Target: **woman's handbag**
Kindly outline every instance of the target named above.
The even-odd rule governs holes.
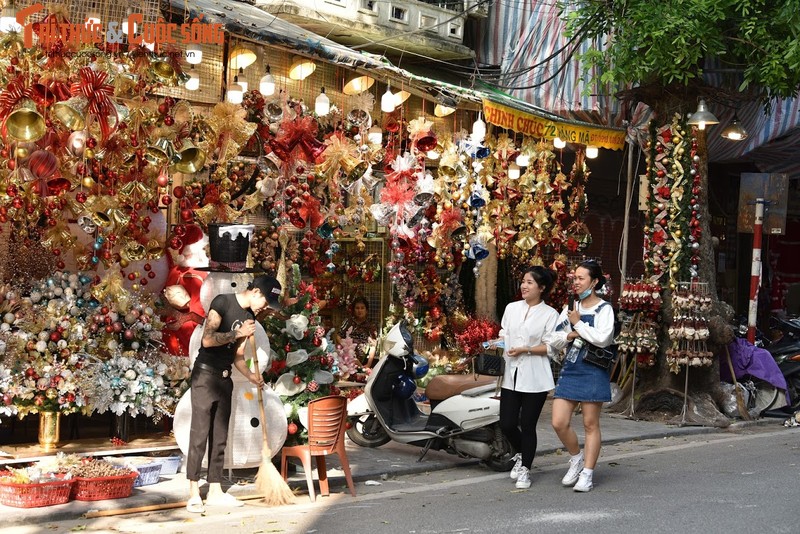
[[[587,344],[587,351],[584,357],[584,361],[607,371],[611,369],[616,360],[617,354],[613,347],[608,347],[602,348],[591,344]]]
[[[502,355],[485,352],[478,355],[474,358],[474,370],[475,374],[497,377],[502,376],[504,372],[505,362],[504,358]]]

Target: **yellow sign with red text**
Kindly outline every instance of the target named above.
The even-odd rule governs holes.
[[[579,126],[574,124],[547,119],[483,99],[483,111],[486,122],[529,136],[537,138],[550,139],[557,137],[566,142],[590,145],[613,150],[622,150],[625,145],[625,131],[587,126]]]

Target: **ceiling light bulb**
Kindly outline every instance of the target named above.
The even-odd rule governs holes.
[[[482,142],[486,135],[486,123],[482,120],[482,116],[479,111],[479,116],[473,124],[472,131],[472,140],[476,142]]]
[[[264,76],[261,79],[259,85],[259,91],[265,96],[272,96],[275,92],[275,81],[273,77],[270,72],[270,67],[268,64],[266,67]]]
[[[240,104],[243,100],[243,96],[244,92],[242,86],[238,82],[238,76],[235,76],[233,84],[228,87],[227,94],[227,99],[229,103],[236,104]]]
[[[248,82],[246,81],[242,67],[240,67],[238,72],[238,76],[236,77],[239,81],[238,82],[241,87],[242,87],[242,92],[245,93],[248,91]]]
[[[316,65],[312,60],[299,56],[295,56],[289,71],[289,78],[298,81],[303,80],[312,74],[316,70]]]
[[[516,163],[511,163],[508,167],[508,178],[511,180],[517,180],[520,178],[521,172],[520,166]]]
[[[257,59],[255,52],[241,45],[237,45],[230,53],[229,58],[229,63],[236,69],[242,68],[243,69],[253,64]]]
[[[315,104],[315,113],[319,116],[324,116],[328,114],[330,110],[330,101],[329,97],[325,93],[325,88],[322,86],[320,94],[316,97]]]
[[[598,147],[590,145],[586,147],[586,157],[590,159],[594,159],[598,157],[599,153]]]
[[[722,137],[733,141],[740,141],[745,139],[748,137],[748,133],[745,128],[741,125],[737,115],[735,114],[731,124],[726,127],[721,134]]]
[[[559,138],[560,137],[554,137],[553,142],[554,148],[558,149],[562,149],[566,147],[566,142]]]
[[[194,70],[194,66],[192,66],[189,73],[189,78],[186,82],[185,86],[186,90],[193,91],[199,89],[200,81],[198,74]]]
[[[530,159],[528,155],[526,154],[520,153],[517,157],[515,161],[516,164],[520,167],[528,167]]]
[[[202,50],[199,44],[191,44],[187,47],[186,54],[186,59],[187,63],[192,64],[200,64],[202,60],[203,54]]]
[[[699,130],[704,130],[707,125],[719,124],[719,119],[708,110],[704,99],[700,99],[698,105],[697,111],[691,115],[687,121],[688,124],[692,125],[696,125]]]
[[[133,25],[132,32],[129,26],[128,18],[132,15],[133,12],[131,8],[127,8],[125,18],[122,24],[122,30],[125,35],[129,35],[130,33],[136,33],[137,28],[135,22]]]
[[[455,108],[450,107],[440,104],[436,104],[434,110],[434,115],[437,117],[443,117],[447,116],[451,114],[455,111]]]
[[[390,113],[393,112],[396,106],[396,102],[395,97],[391,91],[388,85],[386,90],[381,99],[381,110],[386,113]]]

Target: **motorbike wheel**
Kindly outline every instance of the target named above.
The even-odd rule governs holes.
[[[510,471],[514,464],[513,458],[517,452],[515,448],[511,444],[504,435],[503,440],[503,449],[504,453],[499,455],[494,455],[485,461],[486,465],[491,469],[498,472]]]
[[[755,398],[750,412],[756,416],[760,416],[764,411],[770,409],[777,401],[779,394],[779,390],[767,382],[762,382],[757,385],[755,392]]]
[[[787,379],[787,384],[789,396],[790,397],[791,409],[792,412],[797,411],[800,407],[800,376],[796,375]]]
[[[360,446],[368,448],[376,448],[388,443],[391,439],[385,431],[377,418],[374,414],[367,414],[360,417],[349,417],[348,422],[352,425],[346,431],[346,435],[355,443]]]

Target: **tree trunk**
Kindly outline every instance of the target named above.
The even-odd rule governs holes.
[[[662,276],[663,298],[659,337],[659,351],[656,365],[652,368],[637,368],[638,379],[633,391],[628,386],[621,397],[612,407],[612,411],[627,413],[631,407],[630,394],[634,394],[634,413],[636,417],[680,424],[684,423],[714,426],[727,426],[730,420],[719,411],[722,399],[719,376],[719,359],[714,358],[711,366],[693,367],[683,365],[677,374],[672,372],[667,364],[666,353],[672,343],[667,330],[673,321],[672,292]],[[705,131],[696,131],[698,161],[697,171],[701,177],[699,198],[695,208],[701,232],[699,243],[698,281],[707,285],[712,301],[712,310],[709,322],[710,337],[707,349],[719,355],[722,345],[732,340],[732,330],[728,333],[732,311],[727,304],[718,302],[715,279],[716,273],[713,248],[711,243],[710,220],[708,205],[708,156]],[[683,199],[689,203],[688,194]],[[661,117],[671,116],[662,113]]]

